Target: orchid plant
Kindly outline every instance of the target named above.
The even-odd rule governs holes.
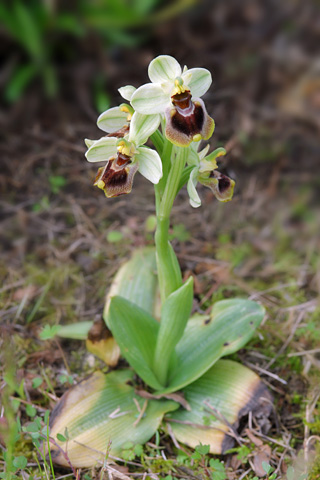
[[[218,171],[217,160],[227,153],[222,147],[209,153],[209,145],[199,149],[201,141],[209,140],[214,130],[214,121],[208,114],[202,97],[208,90],[212,81],[210,72],[203,68],[182,69],[176,59],[164,54],[151,61],[148,70],[150,82],[136,89],[131,85],[118,90],[126,102],[101,114],[96,123],[107,134],[98,140],[86,140],[88,161],[101,164],[94,183],[108,198],[130,193],[137,170],[154,185],[156,216],[155,248],[146,248],[135,252],[130,260],[121,267],[108,294],[103,316],[106,325],[104,333],[94,340],[90,323],[74,325],[70,336],[70,326],[60,328],[58,335],[87,338],[87,345],[110,365],[115,366],[120,351],[130,368],[105,374],[98,372],[74,387],[64,395],[51,415],[51,433],[59,447],[52,453],[56,462],[67,465],[66,452],[74,466],[89,466],[103,461],[107,451],[109,456],[120,455],[128,440],[134,445],[147,442],[162,424],[174,439],[193,447],[201,443],[210,444],[210,452],[221,454],[233,445],[235,430],[242,416],[260,408],[269,395],[258,376],[247,368],[233,361],[219,359],[242,348],[252,336],[264,317],[264,309],[260,304],[244,299],[223,300],[214,304],[209,314],[199,313],[191,315],[193,300],[193,277],[183,282],[179,263],[169,240],[170,215],[174,201],[180,189],[186,184],[192,208],[200,207],[201,200],[196,188],[198,182],[210,189],[219,201],[226,202],[233,198],[234,181]],[[67,431],[67,439],[62,436]]]

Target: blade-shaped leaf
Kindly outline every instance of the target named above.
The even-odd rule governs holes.
[[[185,284],[171,294],[169,296],[164,303],[162,309],[160,326],[157,338],[154,361],[154,370],[161,383],[166,384],[169,363],[173,352],[176,345],[182,337],[185,328],[191,312],[193,297],[193,279],[191,276]]]
[[[109,455],[121,455],[122,446],[129,440],[134,444],[142,444],[149,440],[158,428],[164,413],[174,410],[179,406],[175,402],[164,400],[148,400],[144,414],[141,413],[145,400],[135,394],[133,387],[128,384],[132,379],[134,372],[127,370],[122,371],[116,371],[106,375],[97,372],[65,393],[56,406],[50,417],[50,435],[67,454],[73,467],[90,467],[98,463],[102,464],[110,445]],[[68,467],[66,459],[56,446],[51,446],[51,454],[54,462]],[[68,442],[63,442],[56,438],[58,433],[64,435],[67,429]]]
[[[191,408],[191,412],[181,408],[177,411],[167,416],[176,439],[193,448],[200,444],[210,445],[210,452],[216,454],[222,454],[234,445],[234,433],[239,423],[240,419],[251,411],[268,416],[271,410],[271,396],[267,388],[256,374],[246,367],[231,360],[220,360],[200,378],[195,382],[187,386],[184,390],[184,395]]]
[[[156,377],[153,371],[153,362],[156,340],[159,328],[159,323],[147,312],[131,302],[122,297],[116,296],[111,299],[108,316],[110,328],[120,348],[122,354],[140,377],[149,385],[155,389],[161,389],[163,387]]]
[[[180,389],[194,381],[202,375],[221,357],[232,353],[243,347],[252,336],[255,330],[262,320],[264,316],[264,308],[260,305],[252,301],[241,299],[219,301],[215,304],[210,315],[196,315],[191,318],[188,323],[182,338],[176,347],[176,360],[175,365],[170,374],[168,380],[168,387],[156,393],[169,393]]]
[[[108,312],[111,298],[117,295],[123,297],[139,306],[151,314],[153,314],[156,306],[157,290],[156,261],[155,252],[154,248],[144,248],[135,251],[130,260],[123,264],[117,273],[113,281],[107,296],[103,316],[108,326]]]
[[[87,337],[89,331],[93,324],[93,321],[84,321],[82,322],[78,322],[66,325],[58,325],[59,329],[57,331],[56,335],[63,338],[67,338],[81,340],[85,340]]]

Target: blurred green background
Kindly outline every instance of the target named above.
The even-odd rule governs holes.
[[[160,22],[164,22],[180,14],[194,4],[197,0],[177,0],[169,2],[158,0],[85,0],[64,2],[53,0],[31,0],[27,2],[20,0],[0,3],[0,21],[2,25],[1,37],[2,41],[2,53],[5,58],[3,77],[4,88],[3,95],[5,102],[15,102],[24,94],[31,83],[40,80],[45,95],[50,98],[56,97],[60,91],[59,70],[64,64],[80,62],[86,54],[86,45],[93,44],[97,55],[108,52],[117,47],[135,48],[150,38],[150,29]],[[108,101],[103,85],[105,79],[103,75],[96,75],[94,79],[95,98],[99,111]]]

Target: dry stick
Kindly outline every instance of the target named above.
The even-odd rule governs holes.
[[[238,435],[236,431],[230,423],[222,413],[214,407],[210,405],[209,401],[204,401],[203,404],[208,407],[208,408],[214,415],[215,416],[227,426],[232,433],[232,435],[239,444],[240,445],[242,445],[242,440],[240,436]]]
[[[141,464],[135,462],[124,460],[120,458],[115,456],[109,455],[108,458],[125,463],[130,465],[137,466],[141,467]],[[90,450],[103,456],[104,456],[104,452],[100,451],[89,446],[78,441],[74,440],[73,439],[74,443],[75,443]],[[99,461],[97,461],[101,463],[103,462]]]
[[[276,360],[286,349],[289,344],[293,338],[295,334],[296,330],[304,317],[305,311],[304,311],[302,312],[301,312],[296,321],[290,333],[290,334],[277,353],[269,362],[266,367],[266,369],[270,368],[270,367]]]
[[[258,297],[264,296],[267,293],[280,290],[287,288],[298,286],[302,286],[300,282],[292,282],[290,283],[284,284],[269,288],[263,291],[256,292],[252,294],[249,296],[249,300],[252,300]]]
[[[186,410],[191,411],[191,408],[189,404],[183,396],[182,394],[177,393],[173,393],[162,395],[154,395],[144,390],[135,389],[135,393],[143,398],[150,399],[160,399],[165,398],[170,400],[174,400],[176,402],[181,404]]]
[[[77,477],[77,472],[73,466],[71,462],[67,453],[67,452],[64,451],[52,437],[48,437],[50,443],[51,443],[56,447],[57,447],[69,465],[76,479],[77,480],[78,476]]]
[[[302,350],[298,352],[289,353],[287,356],[289,357],[300,356],[311,354],[318,353],[320,353],[320,348],[315,348],[317,349],[306,350]]]
[[[272,373],[256,365],[249,362],[247,362],[246,365],[249,366],[254,369],[273,378],[281,383],[285,385],[287,384],[287,381],[286,381],[278,376],[278,375]]]
[[[304,431],[304,457],[306,464],[308,464],[309,456],[309,448],[308,450],[309,440],[308,442],[309,437],[310,429],[308,425],[311,423],[312,419],[312,414],[315,408],[317,403],[320,396],[320,389],[318,389],[314,395],[314,396],[311,402],[309,402],[306,406],[306,419]]]
[[[138,416],[138,417],[133,424],[134,427],[136,427],[139,423],[143,416],[146,410],[148,404],[148,400],[146,399],[141,409],[140,408],[140,412]],[[135,398],[134,400],[136,400]]]
[[[288,445],[286,445],[273,439],[272,438],[257,431],[254,431],[255,435],[256,435],[275,444],[292,451],[295,452],[295,449]]]
[[[55,338],[55,342],[61,354],[63,361],[63,362],[65,366],[69,376],[71,375],[71,371],[67,362],[67,360],[62,348],[61,347],[59,340]]]
[[[166,424],[168,433],[170,437],[171,438],[174,445],[177,449],[181,449],[181,448],[175,436],[174,435],[171,425],[167,422]]]
[[[252,471],[252,468],[249,468],[249,469],[242,473],[238,480],[241,480]]]

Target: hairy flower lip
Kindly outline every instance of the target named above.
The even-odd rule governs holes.
[[[98,172],[94,185],[102,189],[107,197],[112,197],[131,192],[134,175],[138,169],[143,176],[156,185],[162,176],[162,162],[157,152],[142,145],[137,145],[132,141],[129,140],[130,135],[123,137],[118,137],[106,136],[97,141],[90,144],[86,156],[87,160],[91,162],[106,162],[105,167],[101,167]],[[154,119],[145,123],[149,129],[155,124]],[[145,134],[140,134],[141,139]],[[137,129],[137,136],[139,134]]]
[[[96,186],[104,191],[106,197],[111,198],[130,193],[132,189],[133,180],[138,168],[138,164],[132,164],[130,159],[121,159],[121,163],[127,161],[121,165],[117,163],[122,154],[118,154],[117,158],[113,158],[103,167],[99,168],[94,184]]]
[[[166,128],[165,132],[168,139],[173,143],[179,146],[189,146],[194,139],[201,140],[201,139],[205,140],[211,137],[214,129],[214,121],[207,113],[204,103],[201,99],[197,99],[191,100],[191,95],[187,94],[181,98],[183,108],[179,105],[166,110],[165,114],[166,118]],[[180,102],[180,98],[178,98],[178,102]]]
[[[227,202],[231,200],[233,196],[233,192],[235,184],[234,180],[231,179],[227,176],[216,170],[211,172],[210,172],[207,178],[203,178],[199,177],[199,182],[208,187],[213,193],[218,200],[222,202]]]

